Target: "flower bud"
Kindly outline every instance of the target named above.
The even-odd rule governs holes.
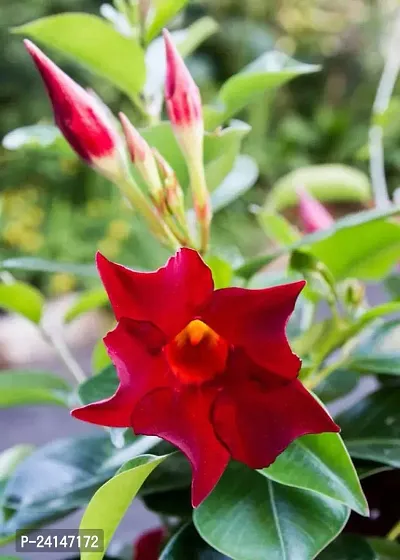
[[[304,231],[307,233],[312,233],[319,230],[327,229],[334,224],[334,220],[331,215],[321,203],[307,192],[304,187],[299,187],[296,189],[299,199],[299,215],[302,222]]]
[[[124,132],[131,160],[135,165],[139,171],[142,177],[147,184],[153,200],[157,208],[162,210],[164,205],[164,196],[162,183],[158,171],[156,161],[151,148],[129,120],[122,112],[119,115]]]
[[[25,45],[42,77],[53,107],[55,122],[74,151],[91,166],[104,175],[113,180],[126,174],[126,163],[122,143],[110,117],[100,101],[74,81],[55,64],[37,47],[28,40],[24,40]]]
[[[208,243],[211,218],[211,205],[205,177],[203,158],[203,146],[204,126],[200,93],[183,60],[175,46],[168,31],[164,30],[164,39],[165,43],[167,68],[165,86],[166,105],[170,120],[176,136],[187,162],[190,178],[191,188],[194,207],[200,228],[201,242],[201,252],[205,253]]]
[[[161,154],[153,147],[153,153],[158,165],[163,182],[165,200],[167,207],[172,215],[176,218],[179,224],[186,230],[187,226],[184,203],[184,194],[173,169]]]

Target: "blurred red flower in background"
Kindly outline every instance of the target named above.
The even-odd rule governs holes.
[[[231,458],[242,462],[255,469],[267,467],[295,439],[302,435],[339,431],[338,427],[323,408],[297,379],[301,364],[300,359],[292,352],[285,334],[285,327],[305,282],[301,281],[259,290],[232,287],[214,291],[212,273],[195,250],[183,248],[156,272],[137,272],[109,261],[99,253],[97,257],[97,266],[119,324],[104,340],[118,373],[120,384],[113,397],[73,410],[72,415],[82,420],[111,427],[132,427],[136,434],[157,435],[175,445],[188,457],[193,470],[192,501],[194,507],[200,504],[214,488]]]
[[[134,549],[133,560],[158,560],[160,553],[163,540],[165,536],[165,532],[163,528],[156,528],[158,529],[153,529],[142,534],[134,544]]]

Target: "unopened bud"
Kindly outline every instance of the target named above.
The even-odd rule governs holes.
[[[119,115],[124,132],[130,156],[132,161],[136,166],[147,185],[155,205],[162,211],[164,196],[162,183],[158,172],[157,165],[152,149],[125,115],[121,112]]]
[[[296,189],[299,199],[299,214],[303,228],[306,233],[312,233],[321,230],[330,228],[334,223],[333,217],[321,203],[306,191],[304,187],[299,187]]]
[[[184,229],[186,229],[186,218],[184,204],[184,197],[182,189],[176,176],[175,172],[159,151],[153,148],[153,153],[158,165],[163,182],[165,201],[170,212],[177,220]]]
[[[42,77],[53,107],[55,122],[68,142],[77,154],[91,166],[107,177],[113,180],[126,174],[127,170],[122,142],[112,120],[102,106],[98,99],[75,82],[54,63],[37,47],[28,40],[24,40],[25,45]]]

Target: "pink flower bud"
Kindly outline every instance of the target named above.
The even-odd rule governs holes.
[[[331,215],[321,203],[306,191],[304,187],[299,187],[296,189],[299,199],[299,215],[302,222],[304,231],[307,233],[312,233],[319,230],[327,229],[334,224],[334,220]]]
[[[121,141],[113,124],[112,120],[102,106],[101,102],[75,82],[55,64],[37,47],[28,40],[24,40],[25,45],[42,77],[53,107],[55,122],[75,152],[90,165],[111,178],[122,173],[125,168],[125,163]]]
[[[174,44],[168,31],[164,30],[163,34],[165,43],[167,68],[165,86],[166,105],[171,123],[175,128],[199,126],[202,134],[203,130],[203,124],[201,99],[199,90],[188,70],[182,58]]]
[[[156,161],[151,148],[129,120],[122,112],[119,115],[125,136],[130,156],[148,187],[153,200],[157,208],[162,212],[164,207],[164,195],[162,183],[159,175]]]

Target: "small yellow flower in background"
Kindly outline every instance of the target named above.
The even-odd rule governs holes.
[[[56,273],[50,277],[49,282],[49,291],[54,295],[64,294],[69,292],[73,290],[76,286],[76,279],[73,275],[65,273]]]
[[[44,236],[37,232],[27,229],[26,228],[25,232],[18,245],[19,249],[24,252],[29,253],[35,254],[43,245],[45,241]]]
[[[130,233],[131,228],[129,224],[125,221],[121,219],[115,219],[110,222],[108,229],[108,236],[114,240],[122,241],[128,238]]]

